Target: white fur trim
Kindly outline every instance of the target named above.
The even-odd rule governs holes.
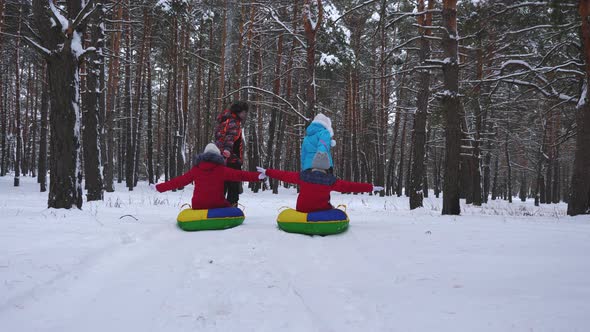
[[[217,146],[213,143],[210,143],[205,147],[204,152],[205,153],[214,153],[220,155],[221,155],[221,153]]]
[[[313,123],[317,123],[321,125],[328,130],[332,138],[334,136],[334,132],[332,128],[332,123],[330,118],[321,113],[320,113],[318,114],[317,114],[312,122]]]

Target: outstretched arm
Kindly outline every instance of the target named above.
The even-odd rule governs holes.
[[[356,193],[369,192],[373,191],[373,185],[368,183],[364,183],[352,182],[341,180],[337,180],[334,186],[333,190],[339,192],[352,193]]]
[[[301,184],[301,179],[300,181],[299,173],[295,172],[284,171],[271,169],[267,169],[265,174],[269,177],[277,179],[281,181],[293,184],[297,184],[297,185]]]
[[[174,178],[166,182],[162,183],[156,185],[156,190],[160,192],[163,192],[175,189],[186,186],[192,182],[193,182],[194,178],[192,173],[194,169],[190,170],[184,174]]]
[[[242,181],[251,182],[255,182],[260,181],[258,172],[250,172],[238,170],[226,167],[225,166],[223,177],[224,175],[224,180],[229,181],[238,182]]]

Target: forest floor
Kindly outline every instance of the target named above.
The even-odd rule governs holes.
[[[22,178],[20,188],[12,188],[12,177],[0,179],[0,325],[3,331],[414,331],[589,331],[590,324],[590,217],[566,217],[564,203],[534,207],[533,203],[495,201],[482,207],[463,206],[463,216],[440,216],[442,201],[433,197],[425,199],[425,208],[409,211],[407,198],[333,194],[333,204],[347,204],[351,225],[349,231],[338,236],[316,237],[285,233],[276,228],[278,208],[295,205],[296,191],[282,189],[279,195],[246,192],[241,199],[247,218],[242,226],[225,231],[183,232],[176,227],[175,218],[182,204],[190,202],[192,185],[180,192],[160,194],[150,191],[146,183],[141,183],[132,193],[119,186],[116,193],[107,193],[104,201],[85,204],[83,210],[46,210],[47,193],[39,193],[35,179]]]

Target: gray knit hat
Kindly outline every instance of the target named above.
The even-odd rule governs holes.
[[[205,147],[204,152],[205,153],[213,153],[219,155],[221,155],[221,153],[218,147],[213,143],[210,143]]]
[[[324,152],[317,152],[314,157],[313,161],[312,162],[312,167],[313,169],[317,169],[328,170],[331,166],[330,167],[330,162],[328,154]]]

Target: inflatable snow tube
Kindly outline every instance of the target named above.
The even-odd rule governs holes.
[[[243,223],[245,217],[243,212],[241,209],[234,207],[226,207],[228,208],[206,209],[199,210],[187,209],[181,211],[177,218],[177,222],[180,229],[187,231],[216,230],[221,230],[235,227]]]
[[[333,209],[309,213],[304,213],[291,209],[286,209],[280,213],[277,219],[278,227],[284,231],[291,233],[297,233],[309,235],[329,235],[342,233],[348,229],[349,221],[347,214],[343,211],[339,209]]]

